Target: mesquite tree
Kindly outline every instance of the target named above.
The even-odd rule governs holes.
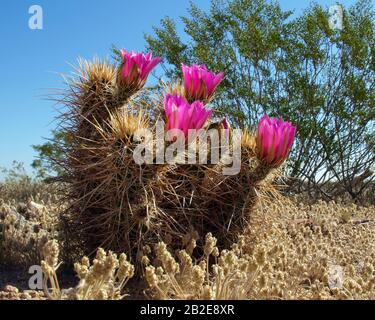
[[[298,140],[293,151],[288,172],[301,187],[316,187],[329,198],[341,187],[355,199],[373,178],[372,170],[374,163],[374,87],[375,83],[374,14],[370,1],[360,1],[348,10],[344,9],[342,30],[332,30],[329,25],[328,11],[317,5],[312,6],[296,18],[292,18],[291,12],[284,12],[277,3],[260,0],[234,0],[227,2],[213,0],[210,11],[204,12],[192,4],[189,10],[190,17],[182,17],[185,32],[188,37],[186,42],[177,34],[175,22],[168,18],[162,19],[161,26],[154,29],[156,35],[145,35],[150,50],[164,58],[165,73],[170,79],[178,75],[181,63],[198,63],[205,60],[212,70],[224,70],[225,76],[215,107],[231,115],[231,121],[241,127],[254,127],[263,113],[280,116],[298,125]]]

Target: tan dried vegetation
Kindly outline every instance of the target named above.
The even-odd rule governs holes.
[[[46,239],[57,238],[58,206],[51,201],[37,205],[38,196],[34,201],[29,200],[24,211],[10,201],[1,201],[1,264],[20,264],[28,266],[39,258],[45,275],[44,292],[27,291],[21,292],[9,286],[0,294],[0,298],[17,299],[123,299],[125,292],[131,297],[158,299],[375,299],[375,208],[332,202],[320,202],[310,205],[286,199],[282,202],[274,203],[263,202],[256,208],[250,227],[229,250],[219,250],[216,245],[217,241],[213,235],[206,234],[203,258],[195,259],[196,244],[193,236],[187,241],[185,250],[173,251],[162,242],[153,247],[143,247],[143,276],[124,291],[127,280],[133,276],[134,268],[123,254],[119,255],[99,249],[92,263],[86,256],[73,266],[78,278],[78,285],[68,289],[60,289],[55,271],[60,262],[58,242]],[[32,223],[40,228],[31,228]],[[342,276],[334,273],[341,272]]]

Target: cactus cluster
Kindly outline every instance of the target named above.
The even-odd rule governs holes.
[[[251,222],[251,213],[258,197],[277,193],[271,182],[278,172],[277,168],[283,163],[293,142],[295,129],[291,124],[278,119],[267,119],[262,121],[257,133],[244,131],[241,136],[235,136],[226,118],[214,122],[216,115],[215,110],[209,108],[209,103],[214,97],[214,91],[224,77],[223,73],[214,74],[202,66],[182,66],[183,80],[166,88],[162,98],[143,87],[149,73],[160,62],[160,58],[152,58],[151,54],[122,52],[122,63],[118,66],[105,61],[80,61],[79,76],[68,81],[66,93],[60,101],[68,110],[62,117],[62,128],[69,137],[69,144],[61,147],[65,158],[60,164],[66,172],[65,181],[69,186],[67,196],[71,205],[64,215],[69,245],[81,247],[88,254],[101,247],[119,252],[126,252],[133,261],[140,259],[145,246],[163,241],[173,247],[184,245],[193,239],[203,248],[204,236],[211,231],[217,238],[219,248],[228,247]],[[222,154],[217,162],[209,161],[205,164],[173,163],[158,163],[152,155],[150,163],[136,163],[133,156],[141,142],[136,136],[140,130],[155,130],[158,120],[164,120],[166,131],[173,131],[169,141],[155,137],[151,140],[152,149],[170,145],[176,140],[175,134],[182,132],[185,147],[192,141],[187,139],[189,130],[194,129],[206,131],[211,128],[220,129],[219,137],[239,142],[241,159],[237,175],[223,175],[223,168],[230,166]],[[187,158],[190,152],[186,151],[181,158]]]

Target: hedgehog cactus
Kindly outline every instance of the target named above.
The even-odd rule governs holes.
[[[296,128],[289,122],[276,118],[270,118],[266,115],[264,115],[259,122],[256,137],[256,143],[257,157],[259,161],[259,164],[253,175],[255,181],[260,181],[266,178],[270,171],[281,166],[285,161],[292,146],[296,132]]]
[[[206,121],[212,114],[212,110],[206,109],[203,103],[199,101],[196,101],[191,104],[188,103],[185,98],[180,96],[176,95],[167,94],[164,99],[164,107],[167,123],[167,130],[177,129],[181,130],[184,134],[186,139],[188,136],[188,130],[193,129],[198,130],[202,128]]]
[[[122,95],[121,99],[126,101],[130,96],[141,89],[144,85],[150,72],[161,62],[161,58],[157,57],[153,58],[151,53],[146,53],[128,52],[123,49],[121,51],[122,63],[119,69],[117,82],[118,90],[119,94]]]
[[[197,65],[187,66],[182,63],[182,69],[184,81],[185,90],[189,101],[193,101],[198,100],[206,102],[210,100],[212,97],[216,88],[224,78],[224,73],[222,72],[216,74],[212,72],[208,71],[204,65]]]
[[[284,121],[282,119],[270,118],[266,114],[260,120],[257,133],[257,142],[258,156],[261,162],[270,167],[279,167],[286,159],[289,151],[292,146],[295,137],[296,129],[290,122]]]
[[[66,180],[70,185],[68,197],[72,204],[71,208],[65,213],[69,243],[75,244],[89,253],[96,250],[98,246],[117,251],[125,251],[134,259],[140,256],[144,245],[154,244],[161,239],[177,248],[181,241],[203,236],[210,231],[218,238],[218,246],[227,247],[248,226],[256,198],[274,190],[266,176],[284,161],[294,138],[295,128],[283,122],[264,118],[260,124],[257,137],[246,131],[239,140],[241,145],[241,161],[238,175],[224,176],[221,169],[229,166],[222,155],[219,163],[189,164],[147,163],[140,165],[135,162],[133,156],[139,143],[135,137],[138,130],[156,129],[155,118],[166,117],[166,130],[179,129],[186,135],[189,129],[207,129],[213,126],[211,119],[215,112],[207,106],[224,75],[212,73],[203,66],[182,66],[184,77],[184,89],[169,90],[160,101],[150,106],[152,98],[146,94],[137,95],[144,85],[150,71],[160,62],[160,58],[152,58],[152,54],[130,53],[122,50],[122,64],[116,68],[107,62],[82,63],[81,76],[69,84],[67,93],[62,101],[69,109],[65,117],[65,130],[72,139],[72,144],[61,150],[65,153],[63,166],[66,171]],[[227,136],[234,140],[229,123],[225,117],[218,121],[217,129],[226,129]],[[152,143],[153,148],[167,142],[154,139]],[[259,168],[263,168],[263,175],[259,175]],[[153,115],[159,111],[159,117]]]

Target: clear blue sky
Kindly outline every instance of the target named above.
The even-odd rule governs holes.
[[[143,50],[145,46],[144,33],[152,33],[152,26],[157,26],[161,18],[167,15],[176,19],[185,14],[189,0],[140,0],[136,1],[124,0],[36,0],[32,1],[22,0],[4,0],[1,7],[0,32],[1,47],[0,52],[1,79],[0,98],[0,167],[9,167],[13,160],[24,162],[27,167],[35,157],[31,144],[41,144],[56,124],[53,120],[56,113],[52,102],[46,101],[45,96],[54,89],[64,87],[58,73],[68,73],[72,70],[68,63],[74,63],[78,57],[90,58],[95,55],[103,57],[108,56],[111,43],[128,49]],[[28,11],[30,6],[37,4],[43,8],[44,18],[43,30],[30,30],[28,26],[29,15]],[[296,14],[309,5],[310,1],[296,0],[280,0],[283,9],[294,10]],[[203,9],[209,9],[210,0],[194,0]],[[333,0],[319,0],[315,2],[327,7],[336,2]],[[353,4],[354,0],[341,1],[345,6]]]

